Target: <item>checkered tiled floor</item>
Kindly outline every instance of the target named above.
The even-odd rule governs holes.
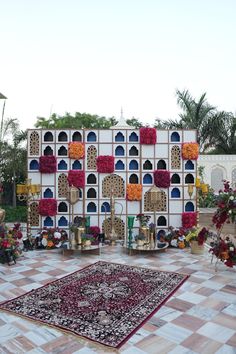
[[[210,257],[207,252],[204,256],[191,255],[189,249],[183,250],[169,249],[165,252],[157,254],[129,256],[123,252],[120,246],[104,248],[100,256],[92,255],[82,255],[63,256],[60,250],[46,251],[32,251],[24,254],[14,266],[0,265],[0,301],[12,298],[38,287],[50,281],[82,268],[98,260],[104,260],[185,273],[192,275],[158,312],[140,329],[129,340],[118,352],[125,354],[164,353],[180,354],[185,353],[191,354],[195,353],[208,354],[214,353],[231,354],[236,353],[236,269],[230,269],[220,264],[217,273],[210,261]],[[18,354],[22,353],[39,354],[46,353],[65,354],[76,353],[80,354],[105,353],[116,352],[98,346],[50,327],[40,325],[6,313],[0,312],[0,353],[9,353]]]

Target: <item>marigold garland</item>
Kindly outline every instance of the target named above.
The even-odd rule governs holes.
[[[114,171],[114,157],[109,155],[101,155],[96,158],[97,168],[97,172],[104,173],[113,173]]]
[[[40,215],[43,216],[55,216],[57,213],[57,203],[56,199],[50,198],[44,198],[46,199],[42,199],[39,201],[38,210]]]
[[[192,228],[190,227],[196,226],[197,222],[197,213],[195,212],[185,212],[183,213],[182,214],[182,227],[186,228],[187,229]]]
[[[71,170],[68,172],[68,176],[67,179],[70,187],[72,185],[77,188],[83,188],[85,184],[85,172],[83,171]]]
[[[182,158],[188,160],[197,160],[199,155],[199,147],[198,143],[194,142],[189,142],[191,143],[183,143],[182,146]]]
[[[72,159],[81,159],[85,157],[85,150],[84,143],[78,142],[70,142],[69,145],[69,157]]]
[[[170,172],[166,170],[159,170],[161,169],[154,171],[154,184],[158,187],[164,188],[168,188],[170,185]]]
[[[142,144],[151,145],[156,144],[156,128],[144,127],[143,127],[139,129],[140,135],[140,144]]]
[[[127,184],[126,191],[126,199],[130,201],[138,201],[142,200],[142,185],[140,184]]]
[[[55,173],[57,169],[57,166],[56,157],[52,155],[48,156],[40,156],[39,159],[39,171],[42,173]]]

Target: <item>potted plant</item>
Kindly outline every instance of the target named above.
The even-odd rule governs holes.
[[[138,246],[143,246],[144,245],[145,237],[141,232],[140,234],[139,234],[135,236],[135,240]]]
[[[91,234],[82,234],[81,238],[82,244],[82,246],[87,246],[85,247],[91,246],[91,243],[95,240],[93,235]]]
[[[185,240],[190,243],[191,251],[192,254],[203,254],[204,252],[204,244],[206,240],[209,235],[209,230],[204,227],[202,228],[198,228],[194,227],[188,231],[186,236]]]

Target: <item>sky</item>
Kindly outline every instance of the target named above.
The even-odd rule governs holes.
[[[66,112],[85,112],[102,116],[119,118],[123,106],[124,117],[128,119],[135,117],[146,123],[153,124],[155,119],[176,119],[180,112],[174,91],[188,89],[193,97],[197,98],[206,91],[208,102],[221,110],[236,112],[236,97],[235,93],[236,79],[236,0],[0,0],[0,92],[8,98],[6,102],[5,117],[18,118],[21,129],[32,128],[38,116],[48,118],[52,112],[62,115]],[[0,112],[4,105],[0,100]]]

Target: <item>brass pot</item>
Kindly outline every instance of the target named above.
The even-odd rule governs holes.
[[[204,252],[204,243],[203,245],[199,245],[198,242],[199,241],[194,240],[190,242],[191,249],[191,253],[194,254],[203,254]]]

